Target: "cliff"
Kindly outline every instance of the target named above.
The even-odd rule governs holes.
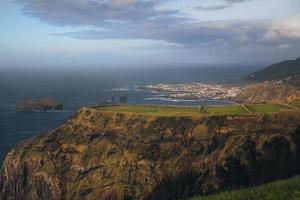
[[[176,199],[190,197],[195,195],[212,193],[223,189],[262,183],[292,175],[297,165],[296,147],[292,136],[300,122],[300,113],[292,112],[258,115],[230,116],[177,117],[144,115],[128,113],[103,112],[96,108],[83,108],[71,118],[55,130],[43,135],[22,142],[8,153],[2,167],[0,178],[0,184],[1,198],[6,200],[15,199],[112,199],[120,200],[139,199],[143,200],[158,199]]]
[[[59,100],[51,98],[43,98],[39,99],[34,99],[18,100],[16,103],[16,111],[19,112],[39,112],[44,111],[59,110],[63,110],[63,106],[61,102]]]

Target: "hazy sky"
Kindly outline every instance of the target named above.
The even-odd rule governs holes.
[[[94,65],[98,66],[121,65],[127,66],[134,65],[183,64],[199,64],[237,63],[241,62],[250,63],[269,63],[285,59],[300,57],[300,0],[0,0],[0,66],[27,66]]]

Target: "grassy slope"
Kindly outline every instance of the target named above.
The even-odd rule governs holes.
[[[208,114],[246,114],[247,112],[242,106],[238,105],[231,105],[229,106],[204,106],[204,107],[203,111]]]
[[[274,112],[278,112],[284,109],[286,109],[288,108],[282,105],[271,103],[267,103],[269,104],[250,104],[246,105],[248,109],[254,113],[261,113]]]
[[[114,112],[120,112],[139,113],[155,115],[162,116],[194,116],[205,115],[205,114],[209,115],[214,114],[218,115],[227,114],[237,115],[242,114],[247,114],[247,111],[240,105],[236,105],[214,106],[203,106],[202,108],[194,106],[195,107],[189,106],[171,106],[149,105],[120,105],[118,106],[112,106],[98,107],[97,109],[105,111]],[[278,112],[284,109],[288,109],[288,108],[278,104],[250,104],[246,106],[254,113]]]
[[[244,80],[257,81],[264,81],[278,79],[283,79],[289,76],[294,75],[300,76],[300,58],[299,58],[295,60],[290,60],[281,62],[270,66],[253,74],[252,73],[253,77],[250,75],[244,78]]]
[[[295,101],[289,103],[289,104],[296,107],[300,109],[300,100]]]
[[[214,195],[198,197],[191,199],[194,200],[296,200],[300,199],[300,177],[295,177],[293,178],[270,183],[260,186],[242,189],[234,191],[230,191],[221,193]]]

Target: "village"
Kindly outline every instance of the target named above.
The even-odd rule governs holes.
[[[163,84],[149,85],[141,87],[139,87],[139,89],[156,91],[159,92],[166,92],[166,97],[170,98],[185,99],[205,99],[203,98],[212,99],[231,99],[237,96],[241,91],[241,87],[229,85],[222,84],[218,84],[196,83],[183,83],[181,84]]]

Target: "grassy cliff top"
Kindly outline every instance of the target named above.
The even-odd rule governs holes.
[[[144,114],[162,116],[188,116],[211,115],[241,115],[245,114],[266,113],[270,113],[284,111],[293,111],[298,110],[298,102],[294,102],[290,104],[263,103],[257,104],[237,104],[231,105],[209,106],[184,106],[152,105],[120,105],[102,106],[94,107],[98,110],[106,112],[112,112],[133,113]]]

